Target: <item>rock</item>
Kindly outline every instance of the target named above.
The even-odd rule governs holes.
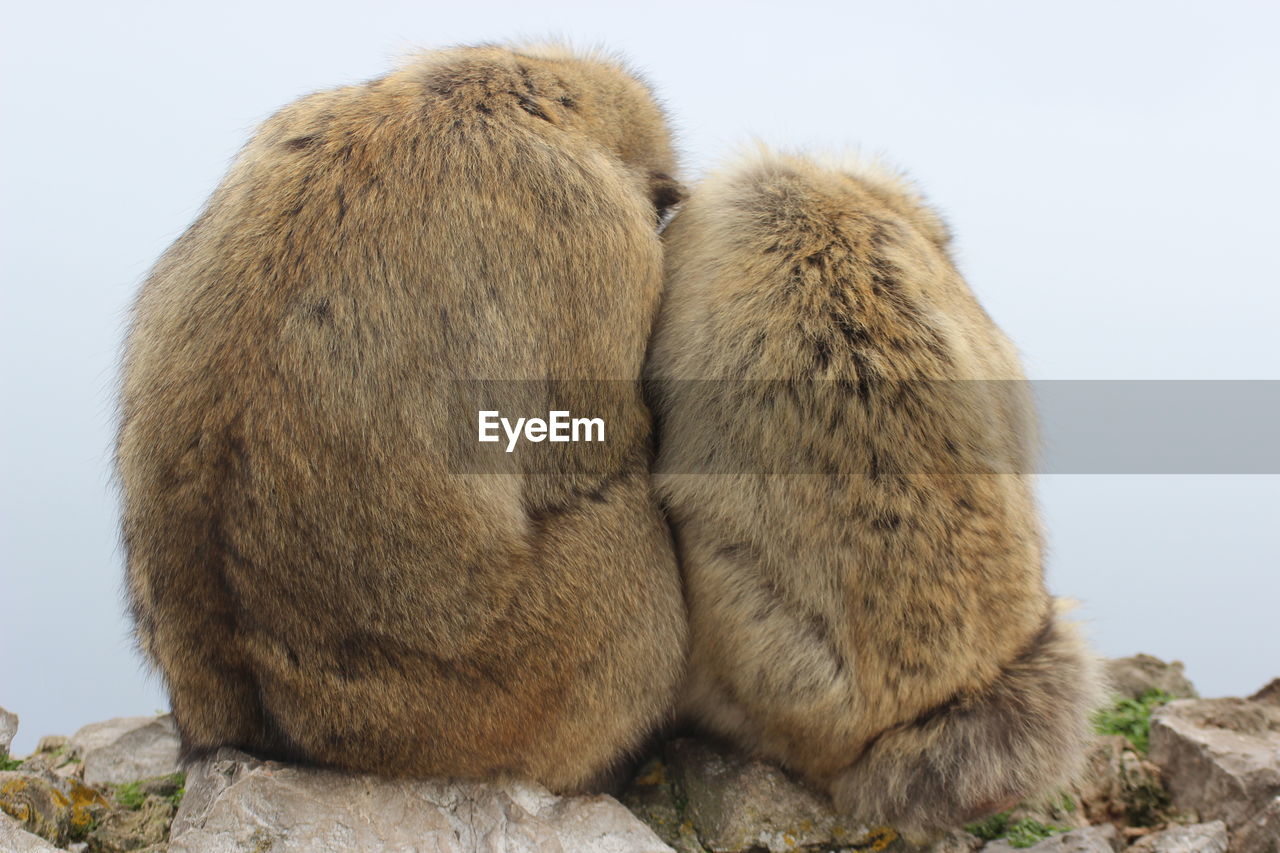
[[[148,797],[139,809],[133,810],[116,810],[107,814],[88,836],[94,853],[124,853],[163,843],[168,839],[170,827],[176,809],[168,800],[157,797]]]
[[[56,844],[63,844],[71,839],[82,837],[89,829],[108,809],[108,804],[99,792],[83,785],[77,780],[63,780],[50,774],[19,772],[0,772],[0,810],[20,822],[25,830]]]
[[[1131,853],[1226,853],[1229,839],[1226,825],[1221,820],[1187,826],[1172,825],[1167,829],[1147,835],[1136,842],[1129,848]]]
[[[1134,656],[1109,660],[1106,665],[1106,674],[1112,690],[1125,697],[1137,699],[1149,690],[1160,690],[1176,698],[1198,698],[1198,693],[1183,673],[1184,665],[1179,661],[1167,663],[1151,655],[1139,654]]]
[[[176,795],[183,790],[185,782],[185,774],[176,773],[168,775],[139,781],[138,788],[142,794],[166,798]]]
[[[1243,825],[1234,831],[1231,849],[1233,853],[1280,853],[1280,796],[1278,796]]]
[[[21,823],[23,829],[55,844],[65,843],[70,836],[71,816],[70,800],[58,784],[51,782],[42,775],[13,771],[0,773],[0,809]]]
[[[542,813],[553,822],[563,853],[572,853],[579,850],[600,853],[627,853],[631,851],[650,853],[671,853],[671,849],[615,799],[606,796],[562,798],[553,808]]]
[[[1090,824],[1113,822],[1142,827],[1155,826],[1168,820],[1171,803],[1169,795],[1161,783],[1159,768],[1136,753],[1126,738],[1118,735],[1099,736],[1089,755],[1084,778],[1077,784],[1076,793],[1080,808],[1080,818]],[[1049,822],[1062,822],[1056,818]]]
[[[224,749],[192,766],[187,777],[186,792],[172,827],[169,853],[236,853],[270,849],[274,853],[321,850],[363,851],[412,850],[440,853],[526,853],[672,853],[655,834],[614,799],[606,796],[560,798],[531,783],[513,782],[500,785],[436,780],[390,780],[257,760],[233,750]]]
[[[1012,825],[1022,821],[1029,820],[1048,826],[1054,826],[1064,832],[1089,826],[1092,823],[1102,823],[1106,820],[1092,821],[1086,816],[1085,809],[1081,808],[1082,799],[1078,796],[1072,796],[1070,791],[1061,791],[1058,796],[1047,795],[1033,798],[1021,802],[1008,812],[1008,823]],[[1152,774],[1157,772],[1153,767]]]
[[[131,803],[135,808],[121,804],[114,810],[102,792],[84,785],[77,779],[60,777],[56,771],[0,773],[0,805],[6,813],[21,822],[22,828],[60,846],[75,841],[84,849],[84,841],[94,853],[125,853],[165,843],[175,808],[171,798],[177,793],[180,777],[163,777],[140,784],[141,800]]]
[[[26,831],[21,823],[6,814],[0,813],[0,849],[8,853],[60,853],[60,849],[39,836]]]
[[[116,718],[88,724],[79,729],[67,742],[68,752],[75,757],[83,759],[86,753],[92,750],[108,746],[121,736],[131,730],[145,726],[156,718],[140,716]]]
[[[8,755],[12,741],[18,731],[19,719],[17,715],[1,707],[0,708],[0,753]]]
[[[716,853],[726,853],[763,848],[775,853],[813,846],[836,847],[873,844],[879,841],[891,841],[895,836],[886,827],[876,830],[834,814],[826,801],[797,783],[775,766],[719,750],[693,739],[679,739],[666,744],[665,755],[675,788],[685,803],[683,818],[691,822],[703,846]]]
[[[1249,697],[1251,701],[1260,702],[1267,704],[1280,705],[1280,678],[1275,678],[1254,694]]]
[[[62,779],[68,780],[73,779],[83,782],[83,763],[76,761],[67,761],[52,767],[49,772]]]
[[[957,829],[950,832],[932,844],[927,848],[930,853],[973,853],[981,848],[984,843],[982,839],[966,831]]]
[[[1159,768],[1176,807],[1193,810],[1204,820],[1223,820],[1231,832],[1251,821],[1254,816],[1268,807],[1280,792],[1280,706],[1238,698],[1174,701],[1152,714],[1150,758]]]
[[[41,737],[37,744],[36,753],[55,753],[66,749],[69,743],[69,737],[62,735],[47,735]]]
[[[684,817],[682,806],[678,803],[666,764],[661,757],[655,756],[642,766],[621,798],[622,803],[653,830],[661,839],[678,853],[704,853],[705,849],[698,839],[692,823]]]
[[[1022,853],[1091,853],[1115,853],[1124,847],[1114,825],[1107,823],[1102,825],[1086,827],[1050,837],[1028,848],[1023,848]],[[988,843],[983,849],[983,853],[1018,853],[1018,848],[1014,848],[1010,843],[1002,838]]]
[[[68,752],[67,746],[68,738],[60,735],[50,735],[40,738],[35,751],[25,758],[17,769],[25,773],[43,774],[50,773],[62,778],[75,777],[80,779],[82,768],[78,760],[73,760]]]
[[[170,774],[178,771],[179,738],[171,715],[166,714],[156,717],[118,718],[85,726],[69,739],[68,756],[82,759],[84,766],[83,779],[87,785],[120,784],[144,778]]]

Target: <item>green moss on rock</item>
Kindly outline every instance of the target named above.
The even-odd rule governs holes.
[[[1013,820],[1011,812],[1004,812],[965,826],[966,831],[985,841],[1003,839],[1011,846],[1017,848],[1028,848],[1054,835],[1069,831],[1070,828],[1040,821],[1029,817]]]
[[[1161,690],[1153,689],[1145,692],[1137,699],[1119,696],[1114,696],[1112,705],[1096,712],[1093,720],[1095,729],[1100,735],[1119,735],[1125,737],[1138,753],[1145,756],[1149,747],[1150,719],[1153,710],[1175,698]]]

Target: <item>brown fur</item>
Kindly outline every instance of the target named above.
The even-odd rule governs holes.
[[[127,346],[118,449],[130,597],[141,645],[163,675],[186,748],[196,753],[224,745],[346,768],[391,774],[531,777],[559,791],[580,788],[668,716],[683,668],[685,619],[673,547],[648,482],[650,419],[636,386],[661,288],[661,250],[654,226],[678,193],[665,119],[648,90],[614,61],[548,49],[481,47],[427,53],[380,80],[305,97],[269,119],[245,148],[199,218],[160,260],[138,298]],[[544,403],[554,391],[548,378],[628,380],[604,387],[572,383],[559,391],[571,411],[607,418],[608,446],[582,446],[592,464],[536,473],[498,452],[493,474],[476,441],[476,410],[448,385],[452,379],[527,379],[513,396]]]
[[[917,833],[954,823],[1051,785],[1077,767],[1087,736],[1087,713],[1096,695],[1093,659],[1055,612],[1042,580],[1040,532],[1030,482],[1032,414],[1020,382],[956,382],[1022,378],[1014,349],[982,310],[948,258],[946,227],[899,178],[858,164],[831,169],[808,159],[764,153],[714,175],[698,186],[666,231],[667,289],[649,367],[660,426],[656,479],[676,531],[689,600],[692,652],[685,708],[695,720],[751,750],[779,761],[831,792],[840,808]]]

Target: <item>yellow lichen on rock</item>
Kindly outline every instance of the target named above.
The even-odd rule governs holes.
[[[633,784],[642,785],[661,785],[666,784],[667,780],[666,773],[666,768],[661,760],[654,760],[649,766],[645,768],[643,773],[635,779]]]
[[[899,834],[892,827],[880,826],[872,829],[867,839],[870,843],[865,846],[859,844],[857,849],[876,853],[882,851],[899,838]]]
[[[101,792],[85,785],[73,777],[70,781],[70,824],[72,833],[77,836],[82,836],[91,830],[104,813],[110,809],[110,805]]]
[[[16,773],[4,773],[5,778],[0,783],[0,809],[22,823],[25,829],[55,844],[63,844],[71,835],[71,801],[65,794],[51,783],[38,776]]]

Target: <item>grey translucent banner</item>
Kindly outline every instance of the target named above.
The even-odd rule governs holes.
[[[1090,474],[1280,474],[1280,381],[1242,380],[1091,381],[1041,380],[1029,382],[1040,420],[1041,448],[1036,471],[1047,473]]]
[[[932,474],[1280,474],[1280,381],[1272,380],[1105,380],[847,382],[843,381],[685,380],[648,384],[595,380],[452,380],[433,383],[430,429],[454,473],[611,474],[623,461],[658,450],[663,474],[798,474],[874,476]],[[647,402],[657,427],[651,432],[644,406]]]

